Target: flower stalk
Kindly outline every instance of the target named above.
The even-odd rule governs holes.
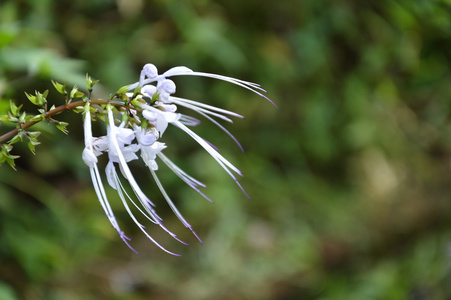
[[[42,121],[51,119],[52,117],[57,115],[65,111],[69,111],[79,107],[83,107],[87,101],[81,100],[79,101],[73,102],[56,107],[51,110],[46,112],[43,117],[37,120],[31,120],[23,124],[20,124],[19,128],[16,128],[0,136],[0,143],[3,143],[7,141],[17,135],[20,130],[25,130]],[[123,107],[125,103],[116,102],[118,101],[102,100],[88,100],[92,104],[105,105],[109,103],[116,106]]]
[[[177,87],[170,78],[177,76],[194,76],[207,77],[228,82],[246,89],[274,103],[262,93],[266,92],[257,84],[229,77],[213,74],[193,71],[185,67],[175,67],[161,74],[153,64],[145,64],[137,82],[122,87],[108,100],[90,99],[93,87],[98,81],[94,81],[87,75],[86,80],[88,92],[88,98],[75,87],[68,93],[65,85],[52,81],[56,90],[65,97],[65,104],[47,110],[47,90],[43,93],[36,92],[35,96],[26,94],[27,98],[34,104],[40,107],[38,116],[29,116],[20,112],[21,106],[17,107],[11,102],[11,110],[7,116],[0,116],[0,120],[17,124],[16,128],[0,136],[0,164],[5,161],[14,167],[14,160],[18,157],[11,154],[12,144],[27,139],[32,152],[38,143],[39,132],[29,132],[28,128],[44,120],[48,120],[55,124],[57,128],[66,133],[66,123],[53,120],[55,116],[65,111],[82,109],[84,117],[84,139],[85,147],[81,157],[89,169],[93,187],[101,206],[112,226],[124,242],[133,252],[138,253],[130,244],[130,240],[121,229],[110,205],[100,171],[98,157],[104,155],[108,157],[108,161],[104,167],[106,180],[109,186],[116,191],[118,196],[129,216],[144,235],[159,248],[173,255],[178,255],[168,250],[153,238],[140,219],[146,219],[180,242],[187,245],[165,226],[161,217],[156,212],[156,201],[152,201],[143,191],[135,179],[128,162],[141,159],[148,169],[162,197],[183,225],[202,243],[200,238],[178,209],[158,177],[159,164],[163,163],[186,184],[209,201],[213,202],[202,190],[206,185],[189,175],[169,159],[163,152],[168,147],[162,140],[163,135],[171,125],[189,136],[205,150],[231,178],[243,192],[245,197],[250,198],[236,177],[242,175],[241,171],[220,153],[217,147],[198,135],[192,128],[200,124],[200,119],[178,112],[178,107],[193,111],[213,124],[225,133],[244,151],[239,142],[219,121],[233,123],[232,117],[244,118],[237,113],[192,100],[174,96]],[[92,118],[104,121],[106,134],[95,138],[92,132]]]

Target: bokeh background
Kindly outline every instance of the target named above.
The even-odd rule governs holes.
[[[15,154],[21,155],[15,172],[7,165],[0,167],[0,299],[416,299],[451,299],[450,243],[451,239],[451,69],[451,1],[443,0],[320,1],[316,0],[259,1],[91,0],[0,0],[0,112],[6,112],[11,98],[32,113],[36,109],[27,103],[24,92],[51,90],[50,99],[57,105],[63,103],[51,86],[50,79],[84,88],[85,73],[101,81],[94,95],[103,99],[122,86],[136,81],[142,66],[152,61],[162,71],[177,65],[260,83],[280,108],[237,86],[204,78],[176,78],[177,94],[239,112],[246,117],[229,127],[245,148],[244,155],[224,133],[206,123],[195,130],[221,148],[221,152],[244,172],[241,182],[252,199],[248,201],[234,183],[203,150],[173,127],[165,133],[166,154],[184,169],[208,185],[207,194],[217,202],[211,205],[163,167],[159,172],[164,185],[205,243],[202,247],[169,210],[143,165],[133,164],[137,178],[155,202],[168,227],[192,245],[185,247],[150,225],[148,229],[164,246],[184,256],[174,257],[164,253],[138,232],[111,189],[109,194],[120,223],[140,255],[136,255],[125,246],[110,225],[94,194],[86,165],[80,160],[83,147],[82,120],[80,114],[66,113],[58,118],[71,123],[67,137],[47,123],[36,126],[42,133],[35,157],[23,145],[15,147]],[[11,128],[0,124],[1,134]]]

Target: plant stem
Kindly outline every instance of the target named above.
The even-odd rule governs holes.
[[[77,107],[83,106],[87,103],[82,100],[78,101],[59,106],[52,110],[45,113],[45,121],[53,116],[65,111],[73,109]],[[18,134],[19,130],[24,130],[44,120],[40,120],[38,121],[30,121],[20,125],[20,128],[16,128],[0,136],[0,143],[4,142],[4,141],[8,140]],[[108,100],[87,100],[92,104],[104,105],[109,103],[116,106],[123,106],[124,104],[123,102],[119,102]]]

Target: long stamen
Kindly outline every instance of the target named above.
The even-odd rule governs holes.
[[[192,227],[186,220],[176,207],[175,205],[167,194],[160,181],[156,175],[155,171],[150,168],[149,169],[160,191],[172,210],[176,215],[181,222],[183,223],[186,228],[190,229],[195,236],[199,241],[202,245],[203,243],[199,237],[195,232]]]
[[[178,127],[198,143],[225,171],[235,182],[245,195],[249,197],[237,179],[236,174],[242,176],[241,171],[219,153],[219,149],[195,133],[189,126],[196,126],[201,122],[196,118],[175,112],[178,106],[194,111],[204,117],[222,130],[244,151],[237,139],[221,124],[220,120],[233,123],[232,117],[243,118],[240,114],[231,111],[188,99],[171,96],[176,92],[175,83],[168,77],[179,76],[198,76],[211,78],[228,82],[246,89],[266,99],[276,106],[264,93],[267,93],[258,84],[225,76],[201,72],[195,72],[186,67],[175,67],[159,75],[156,67],[152,64],[146,64],[142,70],[138,82],[128,86],[127,90],[131,91],[140,86],[142,94],[126,93],[127,97],[136,97],[125,110],[121,111],[122,121],[116,125],[111,104],[106,105],[108,123],[106,136],[94,140],[92,136],[89,101],[85,107],[85,149],[82,156],[84,161],[89,167],[94,189],[101,205],[110,222],[127,246],[137,253],[128,243],[130,239],[121,231],[107,197],[97,164],[97,157],[103,153],[108,153],[109,161],[105,169],[108,182],[117,192],[127,212],[137,226],[153,243],[166,252],[178,256],[166,249],[153,239],[132,211],[133,206],[147,219],[160,227],[175,239],[187,245],[166,228],[154,208],[155,206],[141,189],[131,172],[128,162],[137,159],[136,151],[140,151],[141,155],[162,195],[179,220],[202,242],[191,226],[182,215],[166,191],[157,175],[158,165],[156,161],[157,156],[173,172],[189,186],[209,201],[213,202],[199,188],[207,186],[186,173],[161,152],[167,145],[158,141],[162,136],[170,123]],[[129,194],[119,178],[116,166],[119,166],[122,177],[126,179],[133,193]],[[151,98],[150,102],[142,104],[142,100]]]
[[[137,196],[138,199],[140,200],[144,207],[146,207],[145,203],[149,201],[146,195],[142,192],[134,178],[127,164],[117,141],[116,135],[114,127],[114,117],[110,106],[107,106],[108,116],[109,121],[111,130],[110,135],[111,142],[117,153],[119,160],[120,165],[125,176],[130,185]],[[182,243],[184,243],[176,237],[176,235],[169,231],[163,224],[160,219],[154,212],[150,210],[146,210],[152,217],[156,221],[158,225],[175,239]],[[117,187],[118,185],[117,176],[115,176],[116,182]],[[118,192],[122,192],[121,189],[118,189]]]
[[[179,177],[189,186],[193,189],[210,202],[215,203],[201,191],[197,188],[198,186],[205,187],[207,186],[203,183],[192,177],[185,172],[176,165],[168,158],[162,153],[157,153],[158,157]]]

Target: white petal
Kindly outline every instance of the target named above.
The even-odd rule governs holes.
[[[86,146],[82,154],[82,158],[85,163],[88,167],[92,168],[97,164],[98,160],[92,149],[88,149]]]
[[[137,139],[140,146],[149,146],[151,145],[157,140],[158,136],[158,132],[155,130],[146,129],[142,129],[140,126],[134,125],[134,128]]]
[[[167,79],[160,81],[158,85],[158,89],[159,91],[163,91],[166,93],[171,94],[175,93],[176,89],[176,85],[175,84],[172,80]]]
[[[118,188],[116,184],[116,182],[114,178],[115,174],[115,169],[113,162],[110,161],[107,165],[105,171],[107,179],[108,184],[114,189],[117,190]]]
[[[163,107],[166,112],[170,112],[172,113],[176,112],[177,108],[177,106],[173,104],[162,104],[159,106]]]
[[[179,67],[174,67],[170,69],[162,74],[163,77],[167,77],[179,75],[186,75],[193,72],[192,70],[184,66],[177,66]]]
[[[145,96],[149,98],[152,98],[154,94],[155,94],[157,90],[155,86],[151,85],[145,85],[145,86],[141,88],[141,93]]]
[[[117,129],[116,135],[118,142],[124,144],[131,144],[131,143],[135,137],[135,134],[133,130],[129,128],[125,128],[115,127],[116,131]]]
[[[142,86],[143,86],[145,78],[146,77],[150,80],[155,80],[158,75],[158,71],[155,65],[151,64],[146,64],[143,68],[140,75],[139,85]]]
[[[148,120],[150,122],[155,122],[157,119],[157,113],[147,110],[143,110],[142,115],[143,113],[144,118]]]
[[[179,121],[175,121],[174,125],[180,128],[193,138],[196,141],[218,162],[226,171],[230,171],[228,169],[232,170],[236,173],[240,175],[241,175],[241,173],[239,169],[238,169],[220,154],[210,145],[203,139]]]
[[[242,118],[244,117],[234,112],[230,111],[220,108],[203,103],[192,100],[181,98],[175,97],[171,97],[170,100],[176,104],[186,107],[195,111],[204,111],[202,112],[230,121],[228,122],[232,122],[231,120],[220,114],[225,114],[230,115],[236,117]],[[214,112],[222,113],[218,114]]]

